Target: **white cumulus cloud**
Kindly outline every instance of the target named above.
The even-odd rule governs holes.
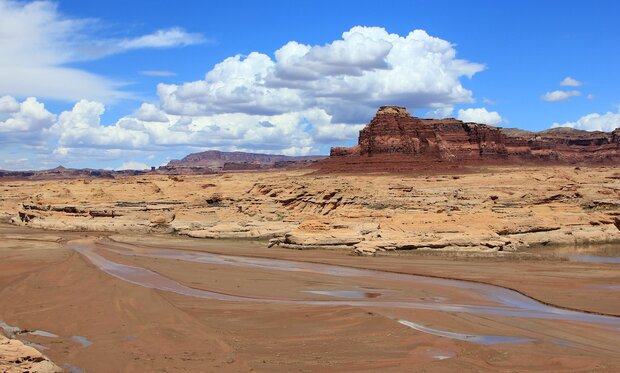
[[[135,161],[128,161],[123,163],[115,170],[142,170],[149,169],[150,167],[144,163]]]
[[[169,119],[167,115],[153,104],[143,103],[140,107],[135,114],[136,118],[142,121],[155,122],[169,122]]]
[[[561,86],[565,86],[576,87],[581,86],[584,84],[583,83],[569,76],[565,77],[560,83]]]
[[[39,102],[35,97],[29,97],[20,103],[11,96],[5,96],[0,99],[0,143],[24,143],[33,144],[41,141],[41,138],[44,131],[52,126],[56,119],[55,115],[46,110],[44,104]]]
[[[472,122],[496,126],[502,122],[502,118],[498,112],[494,111],[489,112],[486,108],[469,108],[467,109],[461,109],[458,111],[458,115],[457,119],[461,120],[465,122]]]
[[[261,52],[253,52],[246,56],[238,55],[225,59],[206,74],[205,79],[178,85],[159,84],[158,89],[162,109],[170,114],[185,115],[210,115],[229,112],[271,115],[323,107],[336,122],[358,124],[370,118],[377,107],[388,103],[414,108],[450,106],[454,104],[472,102],[472,93],[461,85],[461,77],[470,77],[484,69],[484,65],[456,58],[456,50],[450,42],[428,35],[424,30],[415,30],[404,36],[388,33],[384,28],[356,26],[343,34],[341,39],[319,46],[306,45],[295,41],[289,42],[275,52],[275,59]]]
[[[76,149],[108,149],[140,151],[164,150],[180,146],[209,147],[224,150],[250,150],[273,153],[307,154],[315,150],[313,136],[320,127],[331,125],[330,116],[319,110],[308,110],[297,113],[287,113],[275,115],[252,115],[240,113],[228,113],[209,116],[184,116],[167,114],[151,104],[144,103],[134,115],[121,118],[117,122],[107,125],[101,124],[101,117],[105,111],[105,106],[98,102],[81,100],[69,111],[63,111],[47,133],[56,145],[55,154],[60,156],[74,153]],[[341,130],[337,137],[342,138]]]
[[[580,96],[581,92],[577,90],[564,91],[562,90],[556,90],[554,91],[548,92],[541,96],[541,99],[545,101],[552,102],[564,101],[572,97]]]
[[[52,134],[58,136],[58,143],[61,147],[70,148],[113,148],[117,149],[130,148],[141,148],[149,145],[149,135],[139,130],[127,129],[119,125],[109,126],[103,126],[100,122],[100,118],[106,109],[102,103],[92,101],[82,100],[75,104],[71,111],[66,111],[60,114],[57,122],[52,126],[51,130]]]
[[[70,19],[59,14],[54,4],[47,2],[28,3],[0,0],[3,10],[8,9],[20,20],[16,25],[42,53],[24,64],[11,64],[8,73],[0,67],[0,93],[18,90],[39,92],[42,97],[74,99],[75,105],[57,116],[47,111],[34,97],[18,103],[14,95],[0,97],[0,125],[8,129],[0,134],[0,143],[16,137],[14,129],[19,127],[45,140],[36,150],[39,166],[76,163],[75,159],[117,165],[123,161],[144,161],[149,155],[182,150],[213,149],[299,155],[317,153],[325,147],[356,139],[359,131],[381,105],[406,105],[410,110],[427,109],[439,116],[452,115],[454,105],[473,102],[472,93],[460,82],[485,69],[484,65],[457,58],[455,46],[448,41],[431,36],[422,30],[415,30],[405,35],[390,34],[384,28],[356,26],[343,33],[341,38],[322,45],[307,45],[297,41],[288,42],[272,54],[257,52],[226,58],[207,71],[203,79],[182,84],[158,84],[159,103],[142,103],[133,114],[106,123],[102,122],[107,97],[118,96],[117,86],[96,75],[65,66],[67,63],[137,48],[156,48],[185,45],[204,41],[201,36],[187,33],[180,29],[170,29],[130,39],[94,40],[88,36],[78,36],[91,21]],[[492,124],[501,122],[500,114],[480,108],[459,111],[459,115],[472,117],[474,121]],[[8,55],[27,59],[26,49],[11,41]],[[155,70],[142,73],[162,77],[170,74]],[[0,36],[4,30],[0,14]]]
[[[594,113],[588,114],[573,122],[557,123],[553,123],[552,128],[561,127],[567,127],[590,131],[606,131],[608,132],[620,127],[620,111],[616,113],[612,112],[608,112],[604,114]]]

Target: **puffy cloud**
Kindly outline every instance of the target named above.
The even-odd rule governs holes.
[[[568,99],[572,97],[580,96],[581,92],[577,90],[565,91],[560,90],[556,90],[554,91],[545,93],[541,98],[542,100],[550,102],[554,102],[563,101]]]
[[[111,123],[102,123],[106,100],[80,99],[73,107],[41,127],[46,139],[44,146],[37,150],[38,163],[45,166],[85,159],[117,165],[123,161],[143,161],[151,154],[193,149],[237,150],[295,155],[317,153],[328,145],[355,139],[359,131],[380,105],[390,104],[434,110],[437,115],[446,116],[452,113],[454,104],[472,102],[472,93],[463,87],[461,80],[483,70],[483,65],[456,58],[456,49],[448,41],[433,37],[420,29],[403,36],[388,33],[384,28],[357,26],[342,34],[342,38],[323,45],[307,45],[294,41],[288,42],[272,55],[258,52],[226,58],[206,73],[204,79],[183,84],[158,84],[159,104],[144,103],[132,114]],[[98,81],[104,89],[112,87],[111,96],[118,93],[112,83],[103,81],[97,76],[62,66],[68,62],[110,54],[132,48],[183,45],[195,42],[190,34],[186,40],[182,30],[170,30],[132,39],[95,41],[77,35],[89,21],[62,18],[51,3],[4,3],[24,12],[48,16],[46,23],[69,22],[55,27],[58,37],[53,40],[42,37],[39,23],[31,29],[35,41],[43,40],[42,53],[48,60],[22,66],[40,80],[40,91],[49,95],[56,88],[55,97],[92,97],[89,92]],[[16,102],[11,96],[0,100],[0,118],[16,115]],[[150,76],[168,76],[167,72],[143,71]],[[0,94],[5,82],[0,68]],[[497,113],[484,111],[492,122]],[[35,84],[31,80],[23,89],[32,89]],[[42,77],[48,73],[54,77]]]
[[[46,110],[43,103],[38,102],[36,98],[30,97],[20,103],[12,97],[5,96],[0,99],[0,143],[8,143],[15,142],[33,144],[39,142],[44,131],[52,126],[56,119],[55,115]]]
[[[104,113],[105,109],[104,104],[86,100],[82,100],[74,105],[72,110],[61,113],[57,122],[52,127],[50,131],[58,137],[58,143],[61,147],[72,148],[113,148],[117,149],[130,148],[141,148],[149,145],[149,136],[143,132],[131,129],[123,128],[122,125],[106,126],[101,125],[100,120],[100,116]]]
[[[557,123],[553,123],[552,128],[561,127],[567,127],[590,131],[612,131],[615,129],[620,127],[620,111],[616,113],[608,112],[604,114],[594,113],[588,114],[573,122]]]
[[[454,109],[453,107],[449,106],[447,107],[441,107],[431,111],[426,112],[425,116],[429,118],[436,118],[441,119],[449,117],[453,115]]]
[[[72,110],[61,113],[57,122],[49,129],[49,134],[57,140],[56,155],[66,155],[74,149],[85,148],[117,149],[141,151],[158,150],[180,146],[201,146],[229,150],[250,149],[266,152],[298,152],[303,155],[312,152],[314,143],[311,133],[313,129],[311,122],[322,124],[330,124],[330,118],[324,111],[310,110],[300,112],[275,115],[252,115],[240,113],[229,113],[210,116],[183,116],[166,114],[153,105],[144,103],[134,115],[121,118],[115,123],[105,126],[101,124],[101,117],[105,110],[105,105],[97,102],[82,100],[75,105]]]
[[[6,95],[8,96],[4,96],[0,97],[0,114],[7,114],[7,113],[11,114],[16,112],[19,111],[20,107],[19,103],[14,97],[10,96]]]
[[[134,116],[138,119],[142,121],[159,122],[168,122],[169,120],[166,114],[155,106],[155,105],[147,103],[143,103]]]
[[[415,108],[449,106],[472,101],[472,93],[461,85],[460,78],[469,77],[484,69],[484,65],[456,59],[456,51],[450,42],[430,36],[424,30],[415,30],[404,36],[389,33],[383,28],[357,26],[342,34],[342,39],[320,46],[312,46],[291,41],[275,52],[275,60],[263,53],[253,52],[246,56],[239,55],[225,59],[206,74],[205,79],[178,85],[159,84],[158,91],[162,108],[167,113],[181,115],[209,115],[230,112],[271,115],[323,107],[335,122],[358,124],[366,120],[379,105],[389,103]]]
[[[153,33],[132,38],[118,39],[103,39],[94,35],[91,30],[101,29],[97,20],[90,19],[70,18],[60,13],[55,3],[48,1],[38,1],[30,2],[6,0],[0,0],[0,49],[2,53],[0,60],[0,95],[25,96],[32,96],[70,101],[82,99],[93,99],[107,101],[131,97],[130,93],[122,92],[119,88],[121,84],[101,76],[67,65],[74,62],[99,58],[109,55],[139,48],[154,48],[177,47],[201,42],[205,40],[198,34],[188,33],[178,28],[160,30]]]
[[[470,108],[466,109],[460,109],[458,112],[458,119],[467,122],[472,122],[490,125],[496,126],[502,122],[502,118],[498,112],[493,111],[489,112],[486,108]]]
[[[128,161],[123,163],[115,170],[143,170],[151,168],[147,165],[141,162],[133,161]]]
[[[583,85],[583,83],[569,76],[566,76],[560,83],[560,85],[563,86],[577,87]]]
[[[275,75],[285,82],[298,80],[307,81],[316,80],[326,76],[334,76],[343,75],[360,76],[365,71],[371,71],[377,69],[388,69],[388,65],[386,59],[393,46],[378,29],[358,27],[343,34],[343,40],[337,40],[324,46],[310,46],[291,41],[275,52],[276,62]]]

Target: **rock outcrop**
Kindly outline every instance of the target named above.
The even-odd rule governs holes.
[[[340,162],[345,170],[355,170],[355,161],[360,164],[407,163],[414,165],[434,163],[453,164],[486,164],[555,162],[556,163],[608,163],[620,161],[620,128],[610,133],[597,131],[593,132],[577,130],[569,128],[556,128],[540,132],[532,132],[515,129],[505,129],[477,123],[466,123],[453,118],[441,119],[422,119],[411,116],[405,108],[394,106],[382,106],[367,126],[360,131],[358,145],[350,148],[337,147],[331,149],[329,160],[320,164],[324,168],[336,168]]]
[[[533,245],[598,243],[620,242],[620,165],[595,167],[556,166],[552,167],[529,166],[519,167],[489,166],[478,171],[393,174],[322,174],[309,170],[229,173],[179,176],[152,174],[111,179],[103,178],[84,180],[0,180],[0,222],[52,230],[103,232],[172,234],[200,238],[241,238],[271,240],[271,245],[297,249],[338,248],[366,255],[393,250],[432,250],[489,252],[510,251]]]
[[[50,373],[61,373],[63,370],[34,348],[26,345],[22,342],[16,339],[7,338],[0,334],[0,372],[27,372]]]

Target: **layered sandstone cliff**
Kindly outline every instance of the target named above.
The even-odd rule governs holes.
[[[506,129],[475,123],[466,123],[453,118],[441,119],[422,119],[411,116],[405,108],[394,106],[382,106],[367,126],[360,131],[358,145],[350,148],[337,147],[331,149],[330,157],[341,160],[345,156],[357,158],[361,162],[371,157],[404,162],[486,163],[524,162],[605,163],[620,161],[620,128],[612,132],[591,132],[565,128],[557,128],[541,132],[532,132],[514,129]],[[350,158],[345,163],[352,163]]]

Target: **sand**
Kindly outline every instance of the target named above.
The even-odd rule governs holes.
[[[342,250],[293,251],[276,247],[266,249],[263,242],[174,238],[167,235],[140,236],[40,231],[2,225],[0,247],[0,319],[7,324],[52,333],[58,337],[24,334],[17,337],[48,348],[45,352],[58,366],[90,372],[196,371],[406,371],[414,368],[418,371],[521,371],[612,372],[620,369],[620,318],[603,317],[602,321],[496,315],[431,309],[406,309],[393,306],[329,304],[333,301],[359,302],[350,296],[363,292],[381,295],[360,300],[372,302],[413,299],[432,304],[450,304],[497,306],[497,302],[476,292],[429,282],[413,283],[389,278],[390,272],[437,275],[509,286],[548,302],[563,299],[564,305],[598,312],[620,310],[620,298],[612,295],[603,299],[599,293],[584,291],[572,297],[553,298],[577,286],[594,289],[602,283],[619,284],[617,265],[606,263],[576,263],[552,258],[514,259],[471,256],[464,259],[433,255],[391,254],[372,258],[353,256]],[[285,271],[262,267],[220,265],[141,255],[162,253],[162,249],[183,253],[221,253],[238,257],[287,259],[295,262],[337,264],[352,268],[370,268],[383,271],[387,278],[328,275],[305,270]],[[92,253],[112,262],[146,269],[188,288],[252,300],[218,300],[189,296],[129,282],[104,271],[76,249],[76,242],[91,245]],[[458,335],[508,337],[510,342],[484,345],[471,338],[457,339]],[[396,321],[405,320],[426,328],[423,332]],[[335,297],[309,291],[340,291]],[[294,304],[273,303],[273,299],[301,302]],[[325,304],[303,304],[319,300]]]

